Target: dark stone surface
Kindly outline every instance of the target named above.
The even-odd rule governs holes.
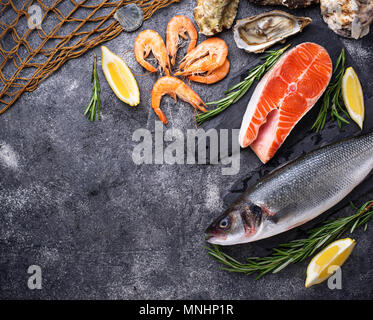
[[[91,90],[90,75],[94,52],[89,52],[80,58],[70,61],[41,84],[34,92],[24,94],[10,110],[0,117],[0,298],[15,298],[73,299],[77,298],[130,299],[343,299],[372,298],[373,228],[369,227],[367,232],[357,231],[354,237],[358,243],[351,257],[343,267],[343,290],[330,290],[325,283],[308,289],[303,288],[307,263],[292,265],[277,274],[270,274],[256,282],[253,277],[220,271],[217,263],[208,257],[204,248],[203,231],[210,222],[229,202],[229,191],[259,168],[259,161],[248,151],[241,151],[241,168],[239,174],[232,176],[222,176],[221,165],[136,165],[132,160],[132,151],[136,143],[132,141],[132,133],[139,128],[154,129],[155,116],[150,107],[150,92],[157,75],[137,76],[142,100],[140,107],[132,108],[119,101],[109,87],[100,68],[99,73],[102,88],[103,120],[90,123],[82,114],[90,98]],[[372,49],[373,33],[359,41],[340,39],[362,73],[364,89],[368,99],[372,94]],[[177,105],[167,96],[163,101],[162,107],[170,122],[167,128],[193,129],[193,109],[181,101]],[[185,0],[155,14],[140,30],[154,29],[164,36],[167,21],[177,13],[192,17],[194,2]],[[122,56],[136,75],[144,74],[144,70],[135,62],[132,49],[137,32],[130,34],[124,33],[106,44],[114,52]],[[229,30],[221,34],[230,46],[231,76],[244,69],[255,57],[236,48]],[[216,99],[229,83],[230,77],[213,86],[191,84],[205,101]],[[27,289],[27,267],[33,264],[40,265],[43,272],[43,290],[32,290]],[[258,7],[241,0],[238,14],[239,18],[269,10],[269,7]],[[309,16],[328,33],[327,26],[322,22],[318,7],[290,11],[295,14]],[[373,199],[369,186],[364,189],[364,200]],[[237,252],[246,250],[248,246],[238,246],[233,249]],[[351,214],[351,209],[343,208],[338,214]],[[358,129],[351,124],[351,134],[358,134]],[[100,47],[95,50],[101,63]],[[309,129],[301,121],[298,128]],[[316,139],[315,146],[326,142]]]

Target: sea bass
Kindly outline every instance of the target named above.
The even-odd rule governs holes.
[[[297,46],[282,56],[279,60],[266,74],[258,84],[253,93],[243,117],[239,135],[239,142],[242,148],[250,147],[264,164],[271,159],[290,133],[293,128],[300,120],[315,104],[325,90],[330,80],[332,73],[332,62],[328,53],[322,46],[314,43],[306,42]]]
[[[223,245],[231,245],[255,241],[276,235],[308,222],[335,205],[344,198],[359,184],[364,180],[373,168],[373,133],[355,137],[318,149],[299,158],[275,170],[244,192],[235,203],[206,229],[206,240],[211,243]]]

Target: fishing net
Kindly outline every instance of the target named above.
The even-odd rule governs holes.
[[[4,112],[25,92],[35,90],[41,80],[47,77],[70,59],[79,57],[87,51],[101,43],[112,39],[119,35],[122,29],[118,22],[112,18],[118,7],[134,2],[142,8],[145,20],[150,18],[158,10],[180,0],[161,0],[149,1],[145,0],[131,1],[82,1],[66,0],[42,1],[0,0],[0,114]],[[34,29],[29,28],[35,26],[33,19],[39,13],[42,22]]]

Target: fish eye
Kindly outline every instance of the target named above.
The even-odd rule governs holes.
[[[229,228],[230,224],[230,220],[228,216],[224,218],[219,222],[219,226],[221,229],[225,229]]]

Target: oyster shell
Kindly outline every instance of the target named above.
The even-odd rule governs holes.
[[[142,24],[144,19],[143,12],[141,8],[136,4],[129,4],[122,7],[121,7],[115,12],[114,17],[120,24],[122,26],[123,30],[127,32],[131,32],[136,30],[141,27]]]
[[[312,19],[307,17],[297,17],[280,10],[275,10],[237,21],[234,27],[234,39],[238,48],[246,50],[248,52],[256,52],[254,53],[262,52],[267,48],[278,42],[283,40],[290,36],[302,31],[305,26],[312,22]]]
[[[215,35],[217,33],[221,32],[224,28],[228,29],[231,27],[236,16],[239,0],[197,0],[197,5],[194,10],[194,18],[199,28],[199,32],[207,36]]]
[[[321,0],[321,13],[325,22],[328,24],[329,28],[339,35],[350,38],[358,39],[368,34],[369,33],[370,25],[373,20],[373,0]]]

